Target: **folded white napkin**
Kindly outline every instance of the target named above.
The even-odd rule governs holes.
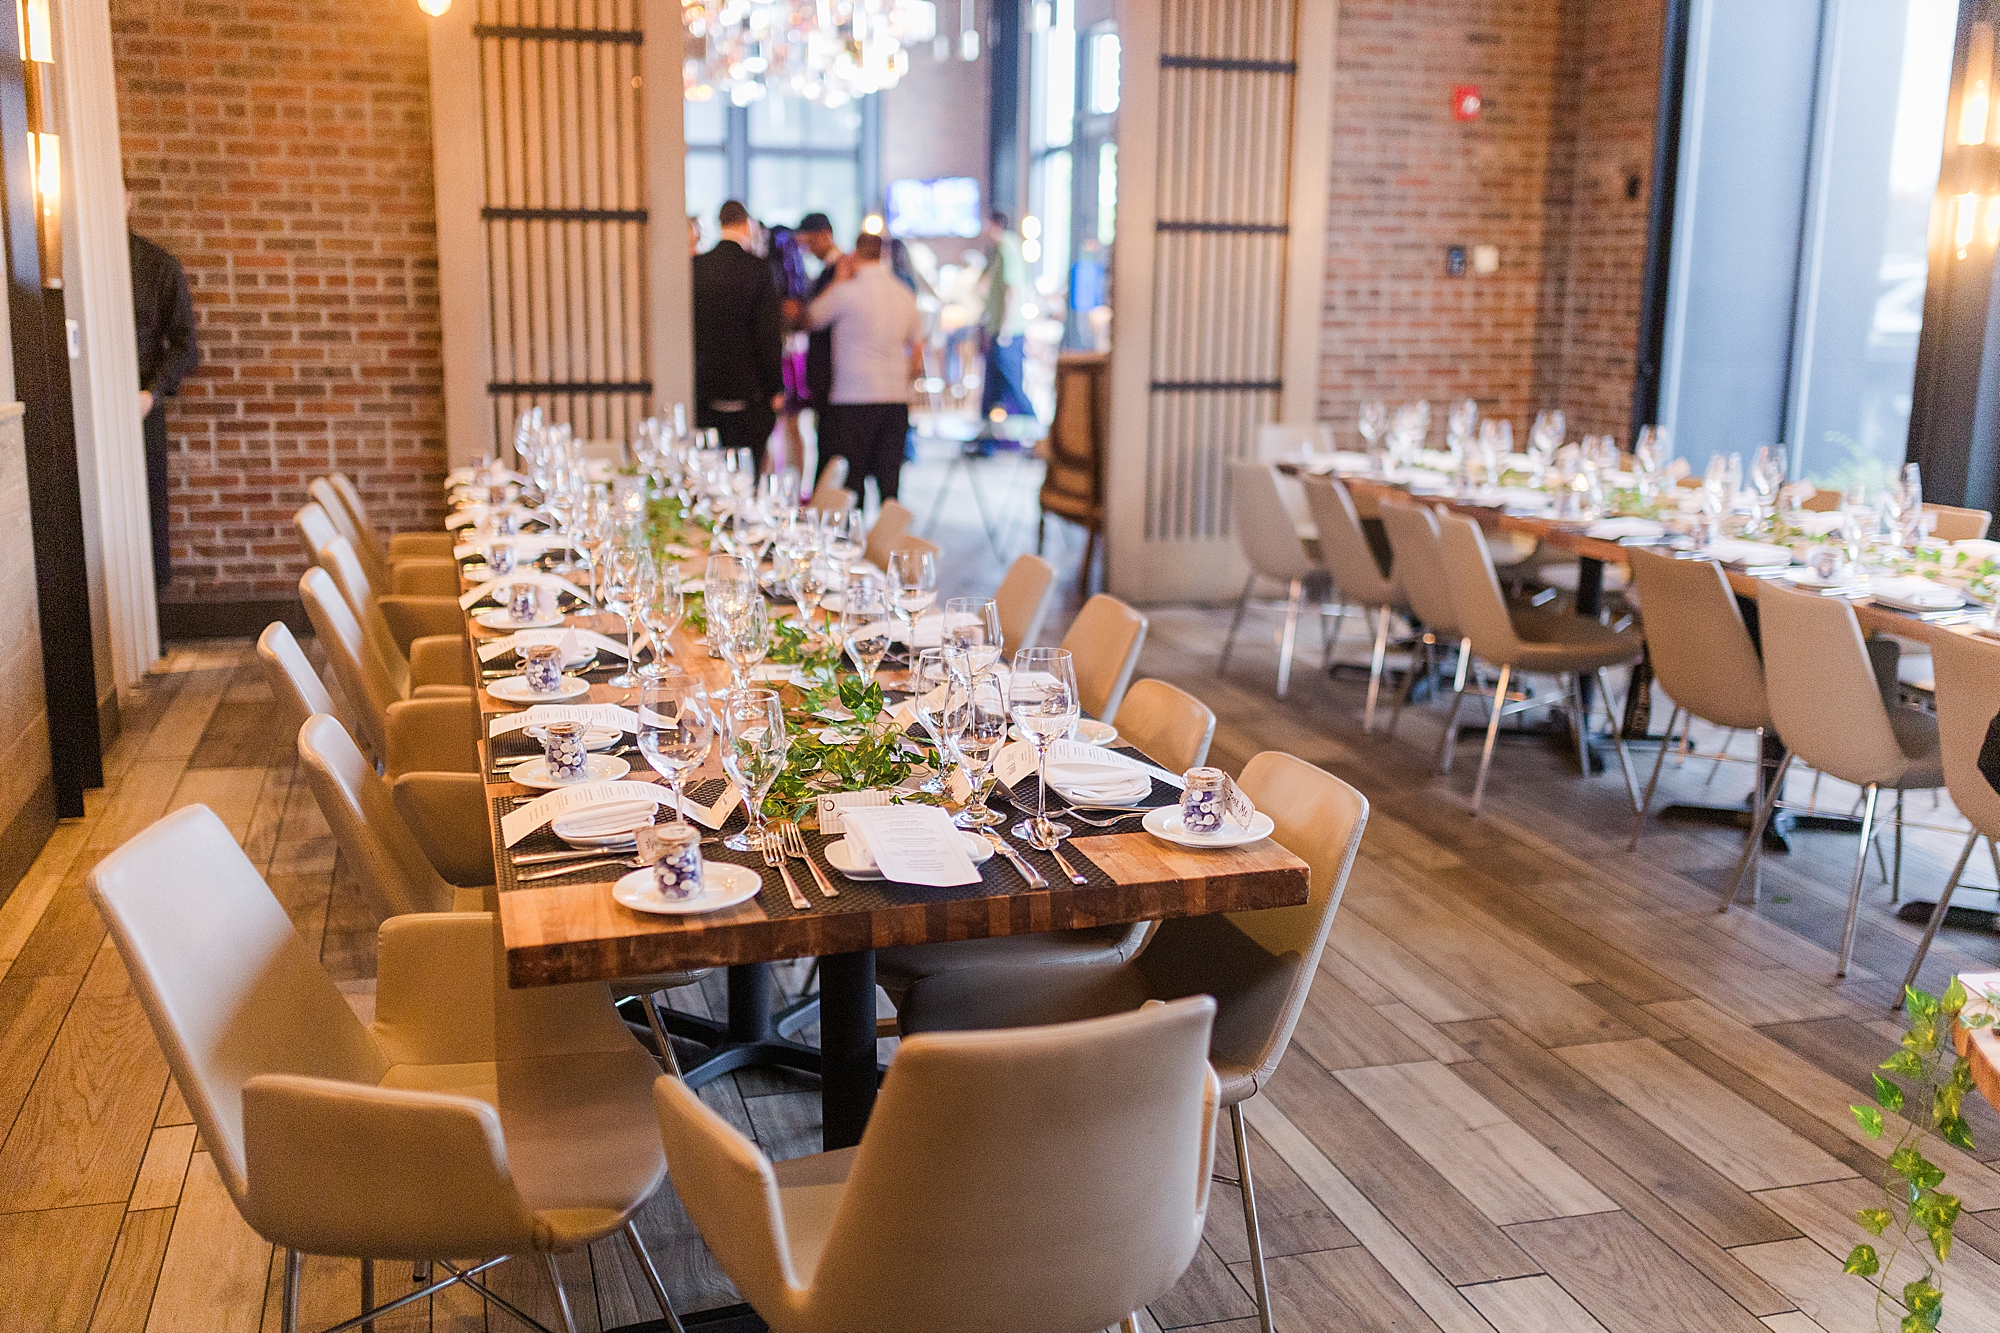
[[[1642,538],[1655,538],[1663,536],[1666,530],[1664,524],[1656,520],[1638,517],[1616,517],[1592,523],[1585,531],[1588,537],[1606,540],[1616,540],[1629,537]]]
[[[1963,605],[1965,599],[1956,589],[1918,576],[1899,576],[1895,577],[1878,577],[1870,581],[1869,589],[1872,596],[1878,600],[1910,607],[1944,610]]]
[[[1077,757],[1058,758],[1052,755],[1048,768],[1050,784],[1065,797],[1077,802],[1108,801],[1126,802],[1141,799],[1151,792],[1151,777],[1128,764],[1094,761]]]
[[[553,831],[559,836],[567,838],[588,838],[605,837],[630,831],[653,822],[655,805],[650,801],[615,800],[566,815],[552,822]]]
[[[1704,554],[1726,565],[1738,567],[1754,567],[1787,566],[1793,561],[1790,547],[1772,544],[1731,539],[1719,539],[1709,545]]]

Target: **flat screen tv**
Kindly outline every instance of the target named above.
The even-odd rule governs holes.
[[[977,237],[983,229],[978,179],[970,177],[947,177],[927,179],[903,179],[889,182],[887,194],[887,229],[895,237]]]

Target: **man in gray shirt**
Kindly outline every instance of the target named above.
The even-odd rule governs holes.
[[[821,426],[820,449],[822,459],[838,454],[848,459],[850,486],[860,495],[863,477],[874,476],[882,500],[896,497],[909,425],[908,401],[913,380],[921,374],[922,322],[913,293],[882,263],[883,243],[880,235],[862,234],[852,253],[839,260],[834,281],[808,306],[806,322],[811,329],[831,329],[833,370],[830,400]]]

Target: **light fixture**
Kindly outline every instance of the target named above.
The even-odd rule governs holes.
[[[43,287],[57,289],[62,288],[61,167],[60,139],[57,133],[53,61],[53,39],[48,0],[17,0],[21,55],[24,65],[30,175],[36,200],[38,245]]]
[[[418,6],[425,14],[431,17],[440,17],[447,13],[451,4],[451,0],[418,0]]]
[[[733,105],[747,106],[775,90],[831,107],[892,87],[908,72],[911,48],[931,42],[939,59],[948,56],[949,43],[938,31],[936,0],[680,0],[685,42],[684,91],[688,100],[705,101],[720,95]],[[972,0],[962,0],[962,24],[968,22]]]
[[[875,235],[883,235],[885,226],[884,219],[880,214],[870,213],[861,221],[861,230],[864,234]]]
[[[1953,218],[1953,239],[1958,258],[1962,260],[1966,258],[1976,233],[1978,215],[1981,199],[1978,194],[1966,193],[1955,196]]]
[[[1956,140],[1961,145],[1980,145],[1987,142],[1992,109],[1992,84],[1995,47],[1995,31],[1991,22],[1979,21],[1973,24],[1969,41]]]

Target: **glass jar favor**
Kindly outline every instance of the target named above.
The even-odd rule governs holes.
[[[550,779],[561,782],[575,781],[586,774],[588,755],[585,724],[573,721],[559,721],[545,724],[541,729],[545,763]]]
[[[560,646],[553,644],[532,644],[519,649],[523,678],[529,691],[536,694],[549,695],[560,693],[563,687],[564,655]]]
[[[1202,835],[1220,832],[1223,820],[1223,789],[1228,780],[1223,770],[1212,767],[1197,767],[1184,773],[1185,786],[1181,798],[1181,816],[1183,829],[1190,834]]]
[[[686,822],[678,822],[641,828],[636,833],[637,852],[641,860],[651,860],[655,889],[659,896],[670,901],[684,901],[696,897],[702,890],[703,872],[699,830]]]

